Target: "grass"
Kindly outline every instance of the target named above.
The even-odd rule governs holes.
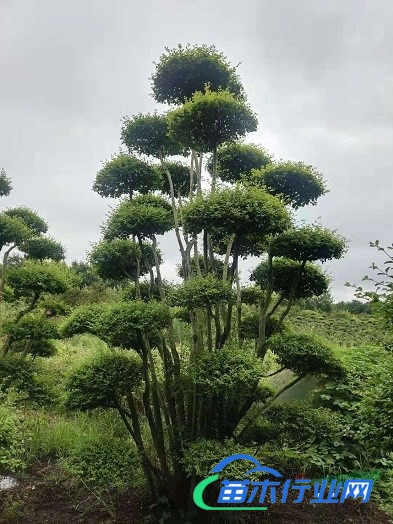
[[[29,430],[30,436],[26,450],[26,463],[30,464],[44,456],[53,456],[61,458],[72,454],[88,442],[102,438],[129,438],[115,413],[110,412],[77,413],[71,416],[41,412],[26,412],[25,417]]]

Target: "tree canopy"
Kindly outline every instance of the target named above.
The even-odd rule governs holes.
[[[236,68],[231,65],[223,54],[217,51],[214,46],[185,46],[180,45],[172,49],[166,48],[159,61],[156,65],[156,69],[152,76],[153,94],[157,102],[180,104],[185,102],[192,97],[195,92],[204,90],[207,84],[212,91],[226,89],[236,96],[242,98],[244,93],[240,80],[236,73]]]

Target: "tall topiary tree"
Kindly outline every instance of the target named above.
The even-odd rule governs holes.
[[[178,506],[185,507],[190,494],[176,488],[192,486],[184,456],[200,442],[213,437],[224,445],[224,440],[239,434],[244,420],[254,403],[262,403],[265,410],[290,384],[275,392],[266,376],[265,356],[271,346],[278,365],[292,370],[297,381],[310,374],[329,373],[329,368],[340,374],[340,364],[322,343],[285,334],[283,323],[296,298],[316,296],[326,291],[329,281],[316,262],[342,257],[346,242],[334,232],[318,226],[294,227],[290,209],[314,203],[326,190],[322,178],[314,168],[297,163],[275,163],[263,149],[243,142],[245,135],[257,128],[257,118],[245,101],[244,93],[235,71],[225,57],[209,46],[166,49],[153,74],[153,93],[157,101],[177,105],[166,114],[138,114],[124,120],[121,139],[132,155],[159,163],[158,171],[167,177],[163,190],[171,199],[149,192],[121,202],[111,213],[103,228],[103,239],[92,249],[91,260],[103,277],[139,280],[138,260],[145,269],[150,289],[150,300],[125,300],[99,312],[79,311],[68,330],[92,329],[111,346],[137,351],[141,359],[141,381],[118,381],[112,360],[100,360],[98,367],[86,364],[70,378],[70,406],[86,409],[115,407],[139,449],[152,494],[165,492]],[[173,290],[164,285],[158,244],[160,235],[174,229],[181,256],[180,274],[183,282]],[[262,258],[253,275],[256,287],[243,289],[239,277],[239,260],[253,255]],[[172,304],[181,307],[181,314],[188,316],[190,337],[187,346],[177,344],[173,323]],[[110,177],[111,196],[130,196],[124,189],[124,177]],[[168,157],[178,154],[189,155],[188,168]],[[203,184],[205,154],[210,155],[208,166],[211,178]],[[144,422],[149,430],[148,442],[141,442],[140,429]],[[144,185],[133,189],[137,193],[145,193]],[[135,407],[138,400],[143,403],[143,412]],[[219,179],[232,186],[218,187]]]

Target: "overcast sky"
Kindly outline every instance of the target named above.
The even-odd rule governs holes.
[[[213,44],[235,64],[242,62],[238,70],[247,91],[250,104],[260,119],[259,130],[249,139],[268,148],[278,159],[299,160],[315,165],[326,177],[330,192],[315,206],[302,211],[301,217],[311,221],[321,217],[321,223],[342,233],[349,241],[349,251],[344,259],[326,265],[333,278],[333,296],[339,300],[351,297],[351,291],[343,286],[346,281],[359,282],[376,254],[367,246],[370,239],[393,243],[393,59],[393,3],[389,0],[246,0],[242,2],[231,0],[197,0],[0,0],[0,164],[13,179],[14,191],[10,197],[1,200],[1,208],[23,204],[35,209],[49,221],[51,234],[66,244],[69,260],[82,259],[92,242],[97,240],[109,202],[91,191],[92,182],[101,163],[120,148],[120,117],[153,110],[156,106],[150,95],[150,75],[164,47],[180,43]],[[167,278],[174,276],[173,265],[177,262],[175,246],[171,239],[164,239],[163,245],[167,260],[164,268]]]

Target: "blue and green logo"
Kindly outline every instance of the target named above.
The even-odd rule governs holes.
[[[373,479],[347,479],[343,482],[333,479],[324,479],[314,482],[309,479],[298,478],[285,480],[277,470],[263,466],[252,456],[245,454],[236,454],[225,458],[216,465],[211,471],[212,475],[198,483],[194,489],[193,496],[194,503],[201,509],[212,511],[266,511],[267,507],[262,505],[268,500],[272,503],[301,503],[308,489],[313,495],[309,500],[309,504],[333,504],[342,503],[348,498],[360,498],[363,503],[369,502],[373,485]],[[248,479],[238,480],[222,480],[216,506],[209,506],[204,499],[205,488],[219,480],[219,473],[223,471],[225,467],[237,460],[246,460],[253,463],[254,467],[245,473],[244,477],[261,473],[265,478],[260,481],[252,481]],[[296,497],[288,497],[291,492],[295,492]]]

